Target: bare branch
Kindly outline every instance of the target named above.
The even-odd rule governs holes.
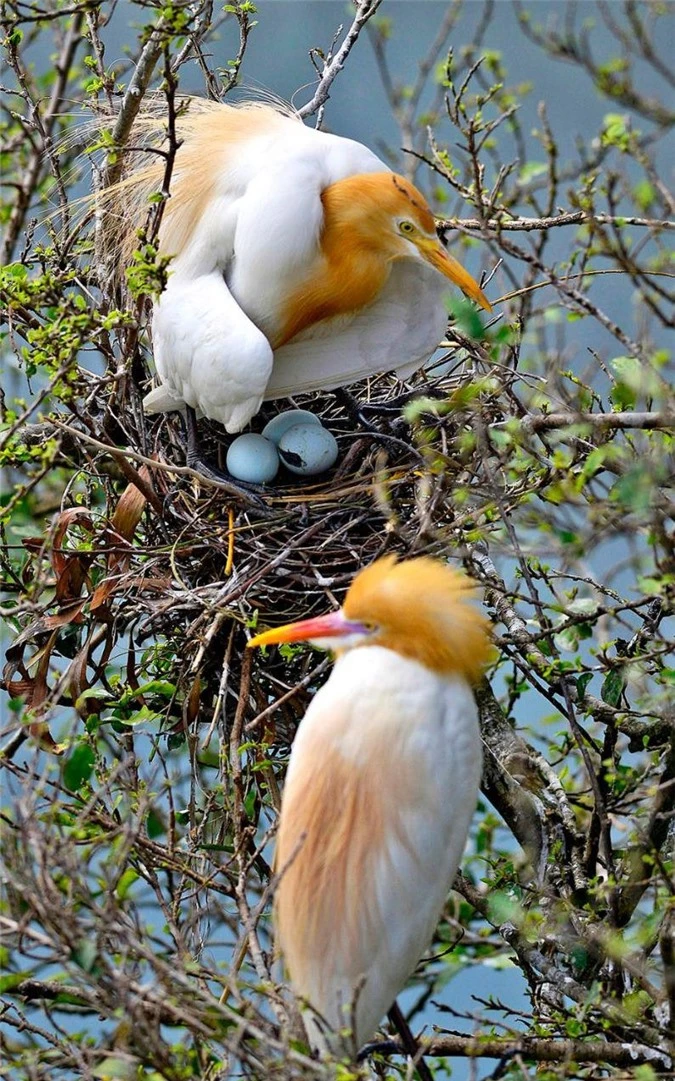
[[[641,429],[646,430],[669,430],[675,428],[675,414],[652,412],[618,412],[614,413],[580,413],[576,415],[567,413],[531,414],[521,418],[504,422],[499,422],[493,427],[516,426],[525,433],[543,432],[577,426],[586,426],[593,434],[603,431]]]
[[[631,1068],[641,1064],[654,1065],[669,1070],[672,1065],[670,1057],[664,1052],[656,1051],[648,1045],[607,1041],[561,1040],[532,1037],[523,1037],[519,1039],[495,1038],[480,1036],[439,1035],[432,1038],[420,1039],[420,1048],[426,1056],[451,1056],[471,1058],[491,1058],[507,1060],[516,1056],[522,1057],[526,1062],[575,1063],[596,1063],[619,1067]],[[376,1046],[389,1053],[404,1053],[403,1047],[395,1040]]]
[[[659,230],[671,230],[675,228],[675,222],[668,219],[600,214],[593,214],[583,211],[576,211],[543,218],[510,216],[506,214],[497,218],[489,218],[484,220],[460,218],[437,219],[437,226],[441,231],[457,228],[474,231],[492,230],[496,232],[507,231],[538,231],[583,224],[614,224],[620,226],[633,226]]]
[[[338,51],[326,63],[312,99],[298,110],[298,114],[303,120],[321,109],[328,99],[331,86],[338,74],[343,70],[345,63],[363,28],[374,15],[381,4],[383,0],[355,0],[357,10],[352,23]]]

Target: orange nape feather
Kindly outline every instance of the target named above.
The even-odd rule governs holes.
[[[326,229],[336,228],[362,227],[362,223],[378,219],[381,224],[373,226],[373,239],[376,244],[382,244],[383,223],[389,224],[392,218],[397,215],[411,220],[425,233],[435,236],[435,219],[422,193],[411,183],[402,176],[391,172],[352,175],[334,183],[324,190],[321,197],[326,217]]]
[[[398,563],[394,555],[380,558],[356,576],[346,596],[342,610],[348,621],[375,623],[379,631],[370,638],[371,644],[383,646],[420,663],[437,673],[462,676],[474,684],[494,653],[490,638],[490,621],[472,602],[477,587],[466,575],[433,558],[420,557]]]

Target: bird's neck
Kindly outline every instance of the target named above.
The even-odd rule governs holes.
[[[274,348],[278,348],[315,324],[337,317],[351,315],[373,302],[382,290],[390,274],[391,261],[374,242],[374,238],[362,232],[345,228],[345,223],[338,217],[331,218],[327,212],[326,221],[320,242],[320,252],[310,274],[291,294],[283,310],[279,335],[273,342]]]

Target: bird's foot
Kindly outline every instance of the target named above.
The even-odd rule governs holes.
[[[220,488],[244,504],[259,511],[270,511],[264,498],[265,489],[261,486],[238,480],[209,461],[194,449],[189,449],[186,458],[186,465],[205,478],[211,484]]]
[[[187,435],[186,464],[214,485],[225,491],[239,502],[263,516],[269,516],[271,512],[264,499],[264,489],[259,486],[238,480],[209,461],[202,455],[199,443],[195,410],[189,406],[185,407],[185,420]]]
[[[359,1051],[357,1057],[357,1061],[359,1064],[363,1062],[373,1054],[391,1055],[400,1052],[400,1047],[397,1041],[393,1040],[383,1040],[374,1040],[362,1046]]]
[[[434,387],[423,390],[408,391],[383,403],[358,402],[354,396],[343,388],[339,388],[333,392],[338,403],[343,406],[349,416],[353,421],[362,425],[368,430],[376,430],[368,418],[366,414],[396,419],[401,417],[401,413],[405,406],[419,399],[428,399],[441,401],[447,399],[447,393]]]
[[[353,423],[374,434],[380,434],[378,429],[368,420],[364,413],[361,405],[353,395],[344,388],[337,388],[333,392],[336,402],[343,407],[350,419]]]

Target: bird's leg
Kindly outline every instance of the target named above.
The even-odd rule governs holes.
[[[420,1052],[420,1048],[397,1002],[394,1002],[387,1015],[389,1020],[398,1033],[407,1054],[412,1060],[421,1081],[433,1081],[433,1076]]]
[[[362,1046],[359,1051],[357,1057],[357,1063],[360,1064],[373,1054],[391,1055],[400,1053],[400,1045],[396,1040],[391,1039],[387,1040],[373,1040]]]
[[[343,406],[352,420],[356,423],[360,423],[369,430],[375,431],[372,423],[368,421],[365,412],[385,417],[400,416],[402,410],[407,404],[420,398],[425,398],[442,401],[447,399],[447,392],[435,387],[431,387],[424,390],[408,391],[384,403],[379,404],[371,403],[360,403],[347,391],[343,388],[339,388],[333,391],[337,401]]]
[[[383,404],[367,404],[362,407],[369,412],[385,416],[393,414],[400,415],[404,407],[414,401],[422,398],[438,401],[446,401],[449,393],[434,387],[424,390],[420,389],[403,393]]]
[[[365,417],[360,404],[352,394],[344,388],[336,388],[333,392],[336,402],[342,406],[353,423],[362,427],[366,430],[374,434],[381,434],[369,420]]]
[[[264,493],[262,487],[237,480],[204,458],[200,449],[197,428],[197,422],[195,410],[191,407],[186,405],[185,410],[187,437],[187,445],[186,458],[187,465],[215,484],[240,500],[257,509],[266,509],[266,505],[261,497]]]
[[[333,391],[336,401],[344,407],[351,420],[362,428],[376,440],[383,443],[398,447],[406,452],[415,456],[422,462],[421,456],[408,442],[386,432],[382,432],[363,415],[360,405],[354,397],[342,387]]]
[[[433,1077],[425,1061],[420,1055],[420,1048],[398,1004],[395,1002],[387,1015],[390,1022],[397,1032],[406,1053],[413,1061],[420,1081],[433,1081]],[[359,1051],[356,1062],[361,1063],[371,1055],[377,1053],[385,1055],[400,1053],[400,1045],[392,1040],[375,1040],[364,1045]]]

